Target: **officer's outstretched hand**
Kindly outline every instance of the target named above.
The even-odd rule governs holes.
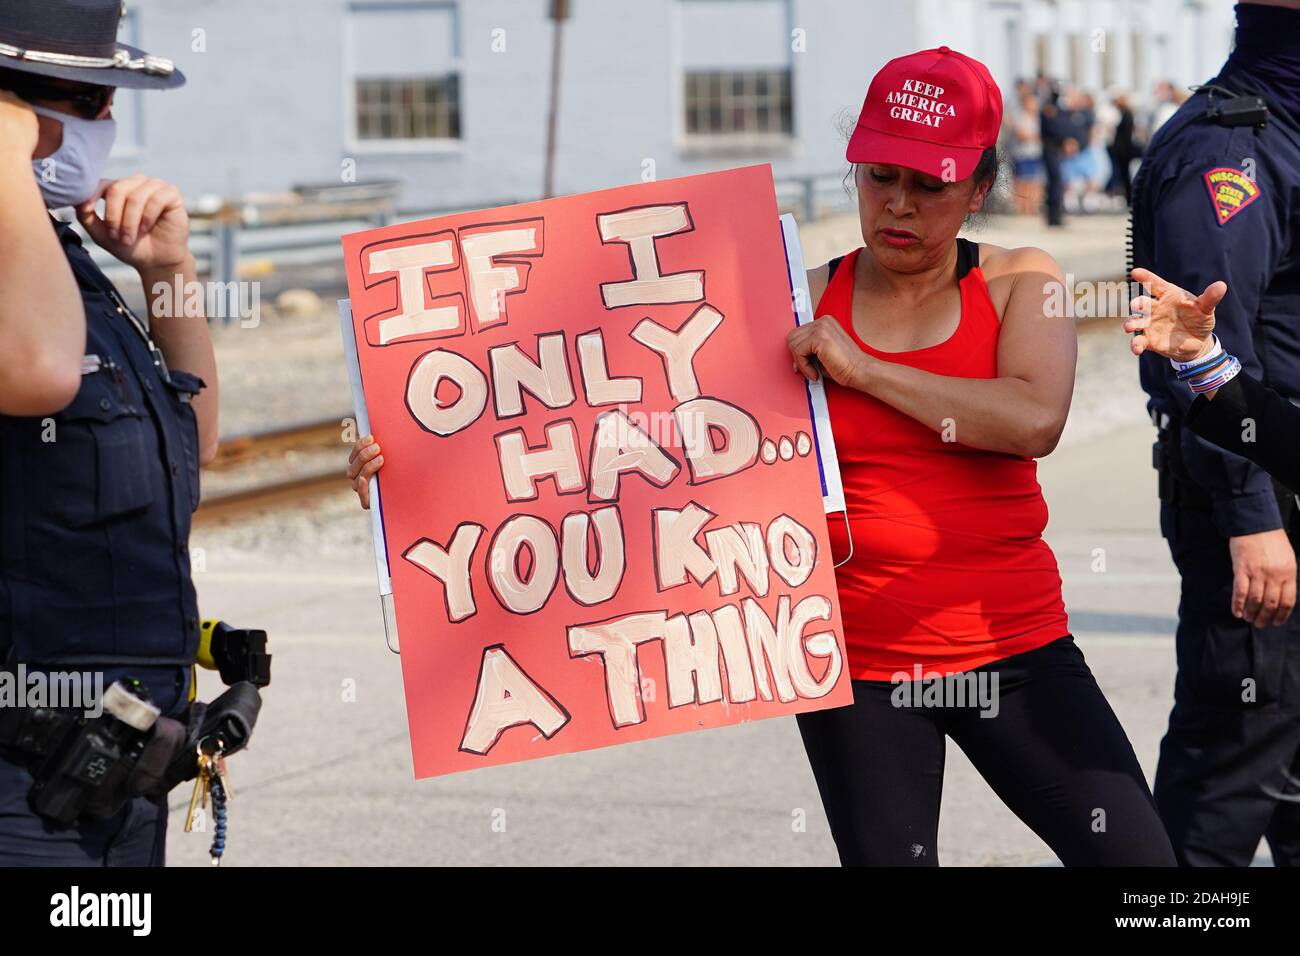
[[[1211,334],[1215,324],[1214,310],[1226,294],[1228,285],[1222,281],[1217,281],[1208,286],[1200,296],[1195,296],[1146,269],[1138,268],[1132,271],[1132,278],[1141,284],[1150,294],[1136,297],[1130,302],[1130,318],[1123,323],[1126,331],[1143,333],[1132,338],[1130,346],[1135,356],[1149,350],[1181,362],[1189,362],[1210,351],[1213,344]]]
[[[120,180],[102,180],[96,196],[76,207],[78,219],[93,240],[116,258],[142,272],[182,268],[189,256],[189,219],[179,190],[169,183],[137,174]],[[95,209],[100,198],[105,205],[102,217]]]
[[[372,436],[364,436],[355,443],[349,458],[347,474],[364,510],[370,508],[369,478],[379,472],[384,460],[379,445]]]

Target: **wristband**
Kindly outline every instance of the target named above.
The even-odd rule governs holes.
[[[1221,357],[1224,353],[1222,346],[1216,335],[1212,333],[1213,346],[1210,352],[1204,356],[1187,362],[1181,362],[1171,358],[1170,363],[1177,373],[1183,373],[1202,366],[1209,367],[1208,363]]]
[[[1187,381],[1191,379],[1208,375],[1225,367],[1234,357],[1225,352],[1212,359],[1208,359],[1199,364],[1177,373],[1176,378],[1180,381]]]
[[[1239,360],[1234,356],[1229,356],[1230,361],[1208,378],[1201,382],[1188,382],[1190,389],[1197,395],[1207,392],[1216,390],[1227,384],[1241,372],[1242,366]]]

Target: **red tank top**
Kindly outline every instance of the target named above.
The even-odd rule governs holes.
[[[848,554],[851,531],[853,558],[836,570],[851,678],[888,681],[900,674],[911,680],[919,664],[923,675],[963,671],[1039,647],[1069,633],[1057,562],[1041,535],[1048,518],[1033,459],[965,447],[865,393],[827,382],[827,399],[845,493],[848,529],[843,514],[827,515],[832,547],[837,563]],[[859,347],[876,358],[942,375],[971,378],[994,378],[1000,322],[978,263],[978,245],[968,244],[958,259],[975,261],[959,278],[961,309],[958,327],[949,339],[937,345],[907,352],[881,352],[864,343],[854,331],[851,307],[858,250],[844,257],[829,282],[814,315],[836,317]]]

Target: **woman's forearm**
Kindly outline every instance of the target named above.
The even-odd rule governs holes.
[[[968,447],[1035,458],[1045,456],[1054,449],[1065,424],[1065,415],[1051,402],[1038,397],[1030,383],[1013,377],[978,379],[943,376],[891,362],[875,359],[865,364],[860,389],[940,433],[944,440],[958,442]]]
[[[33,175],[30,156],[0,147],[0,182],[4,183],[0,206],[0,361],[0,412],[13,415],[36,415],[56,412],[73,399],[80,385],[80,371],[86,336],[85,312],[76,283],[51,222]]]
[[[199,288],[195,260],[189,255],[181,268],[158,270],[142,270],[140,274],[151,318],[151,336],[162,351],[169,367],[189,372],[203,379],[206,387],[191,400],[198,424],[201,463],[206,464],[215,456],[219,438],[217,368],[208,323],[200,307],[198,316],[186,303],[203,301],[203,295],[190,295],[190,290]]]

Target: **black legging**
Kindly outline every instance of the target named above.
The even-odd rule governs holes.
[[[938,866],[936,845],[945,753],[945,735],[951,736],[1006,805],[1046,842],[1065,865],[1174,866],[1175,858],[1133,749],[1071,636],[1066,636],[1040,648],[976,669],[998,677],[995,717],[982,717],[978,702],[963,707],[894,705],[900,689],[889,682],[853,680],[854,705],[798,715],[798,723],[843,865]]]

